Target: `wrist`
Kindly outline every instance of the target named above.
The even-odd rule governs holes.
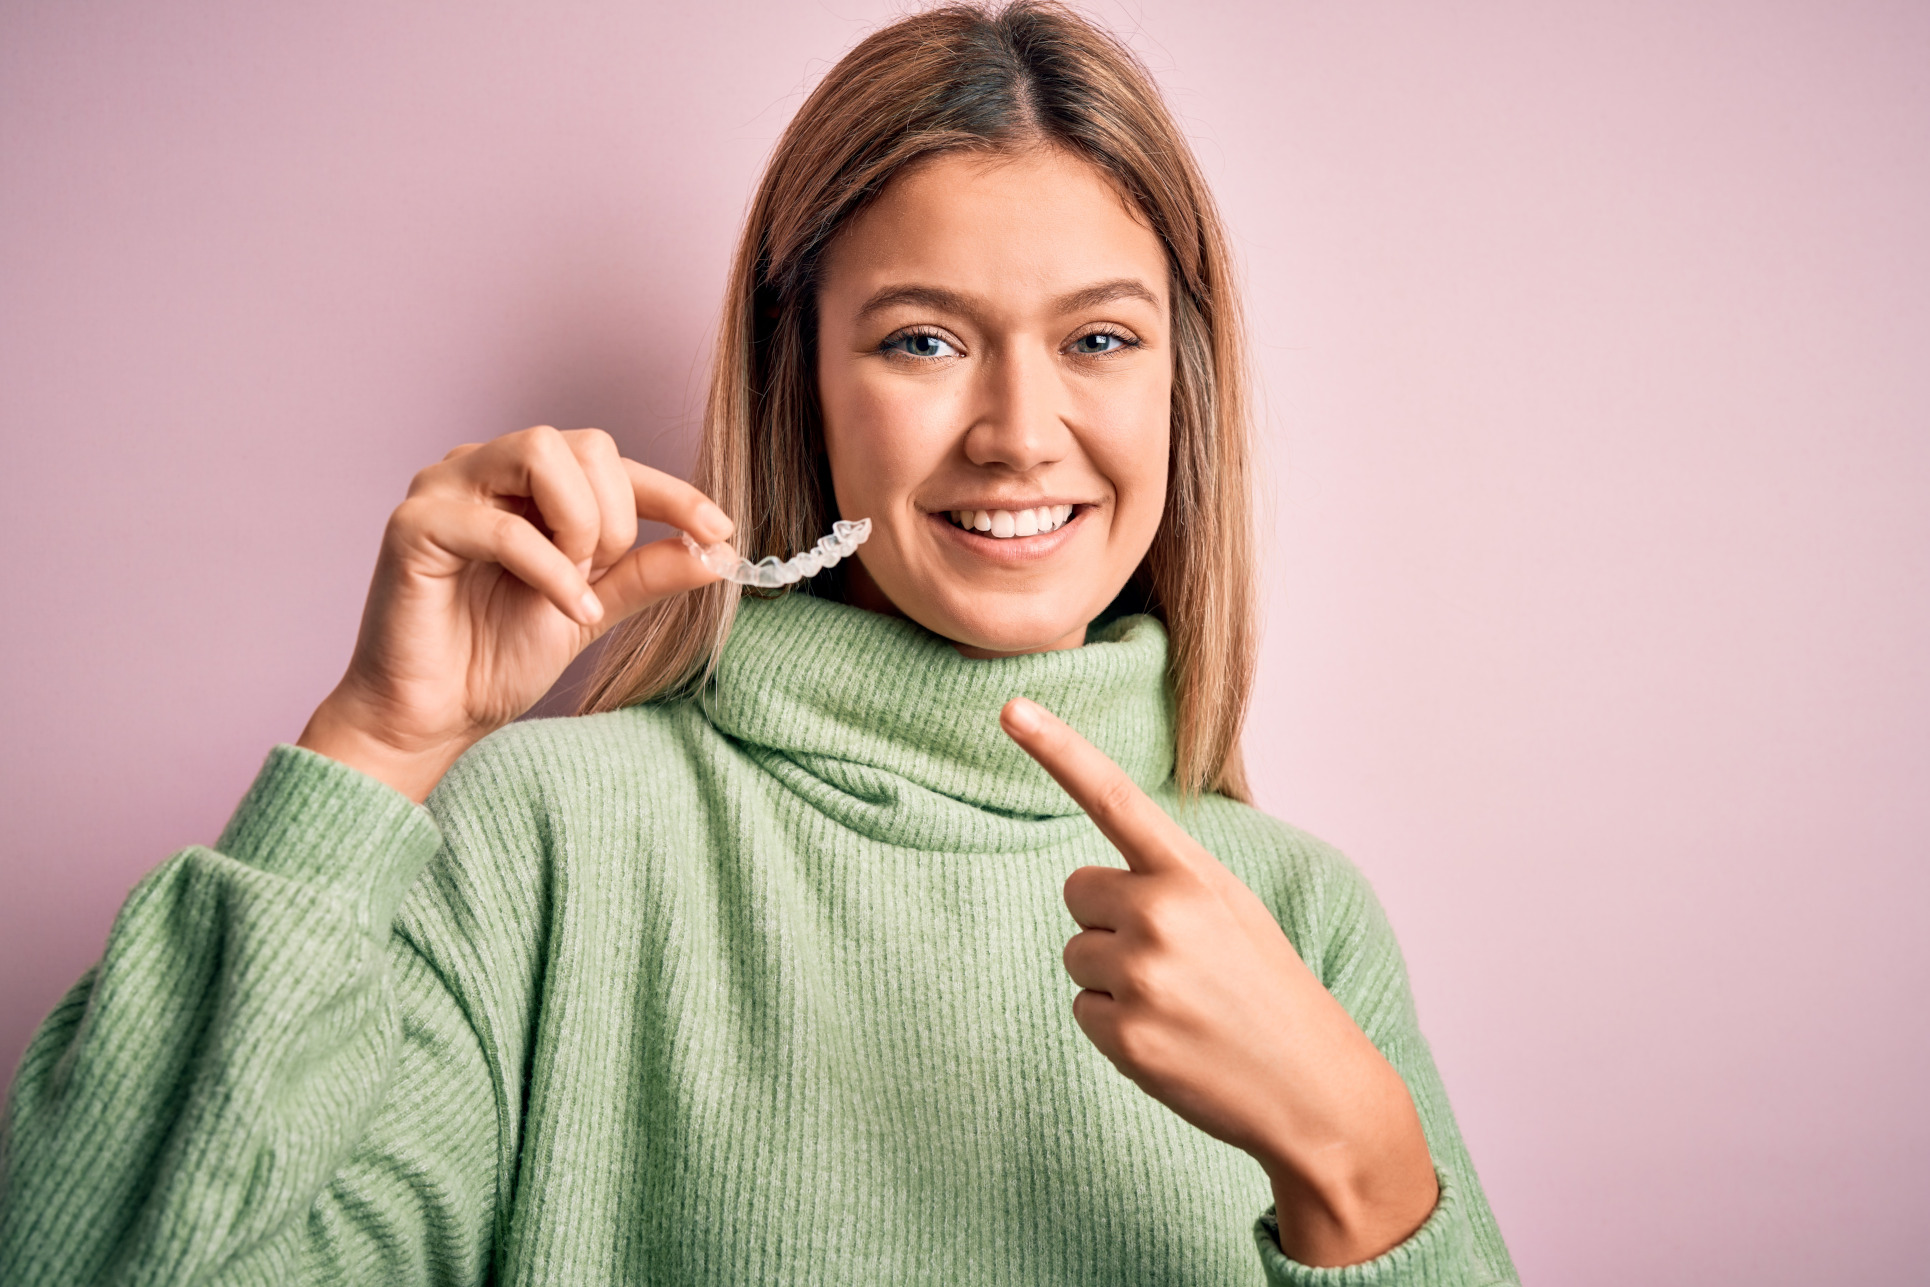
[[[471,737],[427,741],[415,746],[404,746],[375,731],[376,724],[360,714],[358,704],[336,691],[315,710],[294,744],[334,759],[387,784],[420,805],[454,762],[478,739]]]
[[[1311,1146],[1303,1140],[1255,1154],[1268,1177],[1275,1199],[1281,1251],[1292,1259],[1312,1267],[1344,1266],[1369,1261],[1400,1245],[1427,1221],[1439,1197],[1438,1181],[1424,1134],[1403,1082],[1398,1102],[1368,1122],[1368,1132]]]
[[[1413,1235],[1431,1216],[1439,1196],[1438,1183],[1430,1163],[1423,1175],[1416,1171],[1395,1177],[1337,1176],[1315,1182],[1300,1174],[1270,1176],[1281,1252],[1297,1262],[1312,1267],[1339,1267],[1364,1263],[1387,1253]]]

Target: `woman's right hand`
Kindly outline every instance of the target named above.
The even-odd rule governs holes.
[[[668,524],[707,542],[728,539],[733,525],[720,509],[692,485],[621,456],[613,439],[602,430],[537,427],[453,449],[442,461],[419,471],[387,525],[352,658],[343,679],[310,719],[297,744],[337,758],[422,802],[450,765],[475,741],[530,709],[588,644],[626,616],[658,600],[718,580],[675,538],[634,548],[640,516]]]

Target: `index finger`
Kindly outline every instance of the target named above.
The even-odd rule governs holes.
[[[676,527],[706,543],[727,540],[734,530],[733,523],[716,504],[690,483],[624,457],[622,463],[630,479],[638,515]]]
[[[1054,778],[1093,820],[1103,834],[1122,853],[1131,871],[1149,873],[1185,866],[1186,835],[1137,785],[1125,771],[1055,715],[1026,698],[1014,698],[1001,710],[1001,727]]]

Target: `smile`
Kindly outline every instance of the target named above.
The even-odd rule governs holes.
[[[955,510],[949,512],[950,520],[955,526],[1000,540],[1026,537],[1054,531],[1069,520],[1075,507],[1071,503],[1014,510]]]

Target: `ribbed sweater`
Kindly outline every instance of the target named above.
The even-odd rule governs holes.
[[[713,682],[692,700],[508,725],[470,748],[422,805],[330,757],[277,744],[214,846],[182,848],[143,878],[120,910],[102,955],[40,1027],[14,1078],[0,1145],[0,1283],[39,1284],[731,1284],[774,1283],[1463,1285],[1514,1282],[1514,1274],[1417,1024],[1400,952],[1370,887],[1344,856],[1306,834],[1225,797],[1176,794],[1165,631],[1147,615],[1112,621],[1081,648],[980,662],[906,621],[796,594],[744,603]],[[1065,793],[997,727],[998,708],[1021,693],[1058,712],[1119,764],[1266,903],[1302,956],[1407,1080],[1441,1181],[1437,1207],[1414,1236],[1370,1263],[1315,1270],[1280,1253],[1268,1182],[1254,1158],[1199,1131],[1123,1077],[1075,1026],[1061,949],[1075,931],[1060,890],[1075,867],[1125,864]]]

